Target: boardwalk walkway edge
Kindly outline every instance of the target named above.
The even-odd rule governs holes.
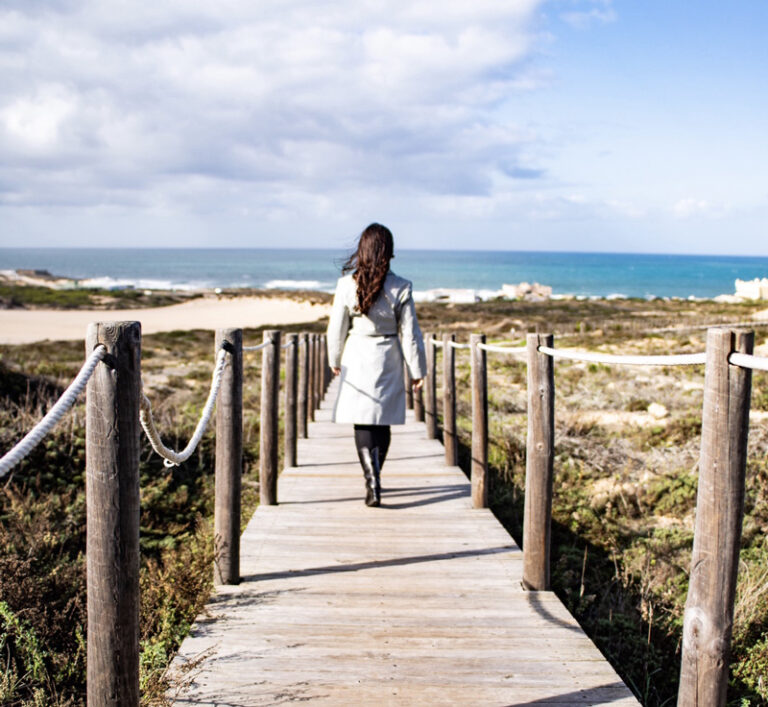
[[[522,552],[488,509],[472,509],[470,483],[458,467],[445,467],[443,445],[426,437],[424,424],[414,422],[410,411],[407,425],[393,427],[392,446],[384,468],[382,508],[363,506],[363,482],[349,427],[332,424],[327,401],[309,428],[309,439],[298,439],[300,466],[285,469],[279,479],[278,506],[259,506],[241,538],[241,584],[219,587],[182,646],[171,670],[185,684],[174,704],[227,707],[307,701],[318,704],[361,704],[638,705],[629,690],[552,592],[527,592],[522,589]],[[327,399],[336,397],[333,385]]]

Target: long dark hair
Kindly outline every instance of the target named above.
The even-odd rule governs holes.
[[[360,235],[356,251],[349,257],[342,267],[342,273],[352,272],[357,285],[357,308],[363,314],[367,314],[375,301],[382,288],[389,269],[390,260],[393,256],[393,237],[391,231],[383,225],[376,223],[371,223]]]

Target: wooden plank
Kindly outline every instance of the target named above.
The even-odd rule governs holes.
[[[332,425],[328,419],[339,381],[334,381],[306,440],[299,440],[300,466],[285,470],[280,478],[280,506],[260,506],[242,536],[242,584],[219,589],[180,650],[176,670],[207,654],[194,673],[188,688],[175,700],[178,705],[256,705],[303,701],[327,705],[372,704],[518,704],[528,702],[558,705],[600,703],[638,705],[635,699],[554,594],[522,589],[522,552],[488,509],[472,509],[470,483],[458,467],[446,467],[441,443],[425,438],[425,427],[409,411],[407,425],[392,427],[392,444],[382,475],[382,506],[370,509],[363,504],[364,484],[353,442],[351,426]]]

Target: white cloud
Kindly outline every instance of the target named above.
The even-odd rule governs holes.
[[[730,210],[730,206],[726,204],[716,203],[704,199],[689,197],[678,200],[672,205],[671,210],[676,217],[683,219],[697,216],[712,217],[720,217]]]
[[[9,0],[0,11],[0,157],[0,204],[174,204],[183,209],[214,209],[217,203],[244,200],[236,209],[255,213],[292,208],[292,200],[322,209],[328,195],[355,188],[429,194],[477,196],[490,193],[498,174],[535,179],[541,172],[521,157],[522,151],[535,138],[509,122],[497,107],[542,78],[526,66],[536,47],[536,14],[542,0],[403,1],[384,4],[347,0],[320,4],[307,0],[248,2],[244,0],[171,0],[161,3],[131,3],[124,0],[61,0],[49,3]]]
[[[575,9],[565,11],[560,14],[560,18],[565,22],[575,28],[581,30],[586,29],[595,24],[606,24],[616,21],[617,15],[612,6],[612,0],[571,0],[570,3]]]

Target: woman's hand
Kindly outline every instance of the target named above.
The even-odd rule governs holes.
[[[413,389],[415,390],[419,390],[423,387],[423,383],[424,379],[423,378],[419,378],[417,379],[413,379],[412,384]]]
[[[334,376],[338,376],[341,372],[341,370],[339,367],[335,367],[331,369]]]

